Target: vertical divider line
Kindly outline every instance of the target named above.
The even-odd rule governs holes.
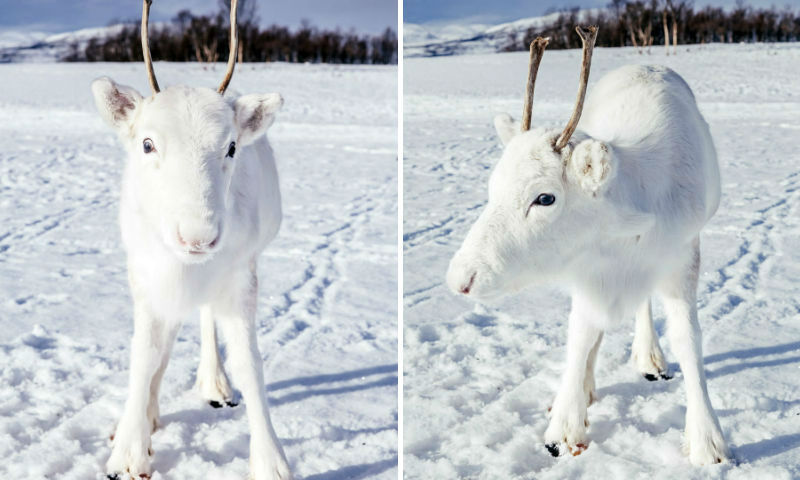
[[[398,227],[397,231],[398,259],[398,292],[397,296],[398,352],[398,397],[397,401],[398,411],[398,479],[403,479],[403,440],[404,434],[403,421],[404,417],[403,410],[403,304],[403,247],[402,243],[404,183],[403,178],[404,151],[403,146],[403,102],[404,84],[403,47],[404,43],[403,36],[403,0],[398,0],[398,17],[397,21],[398,31],[397,69],[398,73],[397,121],[398,123],[397,134],[398,202]]]

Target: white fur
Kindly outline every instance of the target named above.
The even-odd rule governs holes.
[[[258,350],[254,323],[257,300],[256,262],[265,245],[276,236],[282,218],[278,177],[272,152],[264,134],[283,103],[280,95],[250,95],[229,101],[211,89],[175,86],[146,99],[131,88],[118,85],[108,78],[100,78],[91,85],[100,115],[117,131],[128,155],[122,186],[120,213],[121,234],[128,257],[129,282],[134,303],[135,328],[132,340],[129,395],[115,434],[112,453],[106,467],[109,473],[130,473],[133,478],[151,473],[149,454],[151,432],[158,424],[158,389],[177,330],[186,315],[200,308],[202,344],[197,386],[206,401],[231,402],[231,390],[217,353],[215,321],[227,338],[229,362],[247,408],[251,437],[250,460],[252,477],[259,480],[292,478],[287,462],[271,424],[266,401],[261,356]],[[143,142],[147,138],[152,140],[156,151],[144,154]],[[233,159],[227,156],[231,141],[237,146]]]
[[[488,203],[450,263],[446,281],[453,290],[477,298],[489,298],[533,284],[560,284],[572,294],[567,353],[567,370],[553,406],[544,442],[564,444],[573,452],[586,442],[586,408],[593,397],[593,366],[602,331],[636,312],[636,333],[632,351],[636,366],[642,374],[666,375],[666,365],[653,329],[649,301],[652,294],[658,294],[665,305],[670,342],[684,375],[687,392],[686,442],[691,463],[707,464],[731,458],[706,391],[695,299],[699,264],[699,231],[719,207],[720,181],[716,155],[709,129],[698,110],[692,92],[682,78],[666,67],[626,66],[604,76],[590,92],[577,133],[560,153],[554,149],[559,130],[540,128],[521,133],[508,114],[496,117],[495,126],[506,148],[490,177]],[[542,193],[556,195],[553,206],[530,205]]]

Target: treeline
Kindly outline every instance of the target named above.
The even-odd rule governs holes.
[[[275,25],[263,29],[259,27],[255,11],[255,1],[239,1],[238,33],[239,37],[238,60],[246,62],[299,62],[349,64],[388,64],[397,63],[398,53],[397,33],[389,27],[380,35],[359,35],[354,32],[344,33],[338,30],[318,29],[305,22],[295,31]],[[221,0],[219,13],[208,16],[197,16],[186,10],[178,13],[169,24],[150,24],[149,39],[152,59],[179,62],[207,62],[224,61],[228,58],[230,26],[227,1]],[[100,38],[91,38],[84,48],[75,42],[65,61],[95,61],[127,62],[143,61],[139,20],[123,24],[118,33]]]
[[[530,42],[538,36],[551,36],[548,49],[580,48],[580,38],[573,32],[576,24],[595,25],[599,27],[596,45],[608,47],[635,46],[640,52],[655,45],[673,46],[674,53],[676,45],[683,44],[758,42],[781,42],[796,41],[800,36],[800,14],[788,6],[782,9],[770,8],[753,8],[739,0],[734,8],[728,10],[709,6],[696,10],[690,0],[655,0],[643,1],[613,0],[605,10],[583,11],[576,7],[558,10],[555,22],[546,28],[530,28],[523,33],[511,33],[503,49],[507,51],[527,50]]]

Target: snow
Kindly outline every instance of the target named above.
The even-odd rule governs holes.
[[[668,64],[689,82],[714,136],[722,171],[723,198],[719,211],[703,231],[699,311],[710,397],[738,463],[695,469],[680,452],[685,411],[684,381],[666,339],[661,340],[675,379],[649,383],[638,374],[629,359],[634,319],[607,333],[600,351],[596,373],[599,401],[589,408],[589,450],[577,457],[552,458],[542,445],[548,410],[564,368],[568,297],[553,288],[530,288],[490,305],[476,305],[447,291],[444,280],[447,264],[485,203],[487,178],[502,150],[491,123],[495,113],[521,114],[528,53],[519,53],[407,59],[404,64],[404,358],[404,469],[406,478],[549,479],[576,478],[760,478],[781,479],[800,478],[800,302],[796,294],[800,276],[800,165],[798,161],[800,44],[681,47],[677,56],[665,56],[662,48],[653,47],[651,55],[638,55],[634,49],[595,49],[590,85],[611,69],[630,63]],[[532,123],[562,127],[572,109],[578,82],[580,50],[546,52],[539,71]],[[655,316],[658,333],[663,335],[663,313],[656,302]]]
[[[397,477],[397,254],[396,67],[347,67],[274,64],[238,66],[231,88],[246,93],[281,91],[287,103],[269,133],[278,160],[285,218],[278,238],[265,251],[260,262],[260,296],[257,321],[273,423],[298,479],[387,478]],[[141,64],[0,64],[0,332],[0,477],[20,479],[100,479],[110,450],[109,437],[121,413],[126,394],[132,311],[116,217],[124,154],[116,138],[96,113],[89,86],[92,79],[104,74],[147,93],[146,75]],[[191,317],[180,332],[162,388],[160,405],[164,427],[153,435],[155,479],[205,478],[240,479],[248,472],[248,431],[244,407],[212,409],[192,389],[199,356],[199,322]],[[223,63],[210,70],[195,64],[155,63],[161,86],[179,83],[216,87],[224,73]]]

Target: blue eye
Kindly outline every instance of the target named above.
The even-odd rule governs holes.
[[[145,154],[148,154],[154,151],[155,151],[155,147],[151,139],[150,138],[146,138],[143,142],[143,150]]]
[[[545,193],[538,196],[532,203],[534,205],[550,206],[554,203],[556,199],[554,195]]]
[[[229,146],[228,152],[227,152],[226,156],[231,158],[234,156],[235,152],[235,142],[231,142]]]

